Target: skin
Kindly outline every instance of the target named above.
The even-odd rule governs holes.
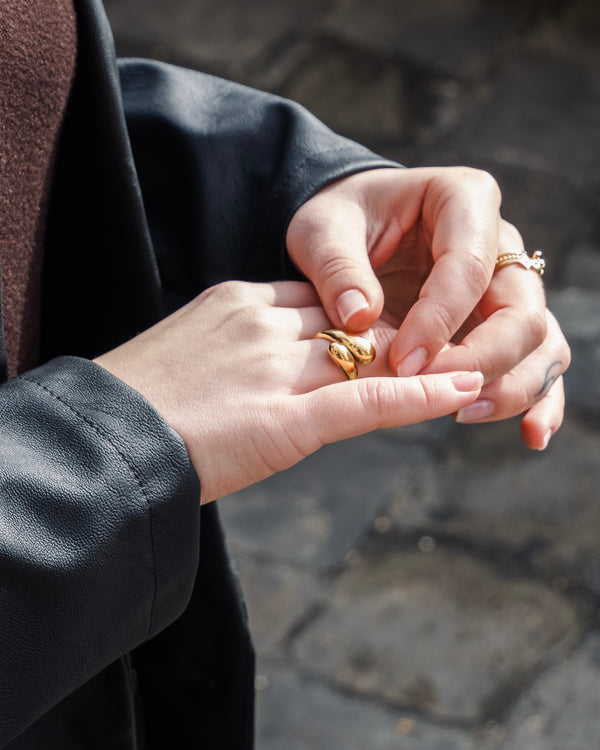
[[[488,174],[469,169],[434,169],[376,170],[347,177],[320,191],[296,212],[286,232],[289,255],[312,283],[253,284],[230,282],[213,287],[154,327],[96,360],[99,364],[144,395],[183,438],[202,485],[202,502],[209,502],[296,463],[323,445],[382,427],[406,425],[453,413],[462,422],[488,421],[523,414],[522,433],[527,446],[543,449],[562,422],[564,407],[563,375],[571,355],[558,325],[546,308],[543,287],[536,273],[512,264],[494,273],[495,260],[501,253],[524,249],[518,231],[500,217],[500,189]],[[359,379],[348,382],[327,355],[327,342],[313,338],[317,332],[331,326],[371,336],[377,351],[375,363],[359,367]]]
[[[390,370],[404,376],[461,369],[482,371],[486,379],[479,404],[456,414],[461,422],[477,422],[501,419],[523,414],[522,433],[527,446],[542,450],[562,423],[564,411],[563,374],[570,362],[570,350],[556,321],[546,307],[543,286],[537,274],[513,263],[494,273],[495,259],[502,253],[525,250],[519,231],[500,216],[501,194],[496,182],[488,173],[460,167],[369,171],[346,178],[319,192],[298,211],[288,229],[288,246],[291,257],[315,286],[333,325],[355,332],[368,328],[381,316],[398,329],[389,351]],[[348,288],[361,291],[366,305],[348,318],[340,316],[339,298]],[[553,365],[554,381],[542,389],[548,366]]]
[[[325,444],[384,427],[409,424],[454,412],[477,399],[483,379],[479,373],[433,374],[400,379],[393,377],[388,365],[388,350],[396,330],[382,321],[373,326],[368,333],[378,352],[375,362],[363,368],[371,376],[349,382],[327,355],[327,342],[313,336],[330,324],[311,285],[299,282],[264,284],[228,282],[209,289],[183,308],[122,346],[98,358],[96,362],[142,393],[183,438],[201,483],[203,504],[239,489],[294,464]]]

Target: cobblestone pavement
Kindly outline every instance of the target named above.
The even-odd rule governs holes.
[[[573,347],[573,363],[567,380],[568,408],[566,423],[544,454],[530,452],[521,445],[517,421],[474,427],[457,426],[450,420],[382,432],[324,449],[303,464],[220,503],[245,588],[259,655],[259,750],[389,750],[589,750],[600,746],[600,509],[597,492],[600,481],[600,89],[600,2],[593,0],[254,0],[106,0],[122,53],[154,56],[219,74],[300,100],[334,128],[407,165],[463,163],[491,170],[504,190],[504,215],[519,226],[528,245],[546,250],[548,298]]]

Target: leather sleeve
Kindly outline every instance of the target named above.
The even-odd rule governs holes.
[[[119,69],[127,125],[151,232],[165,288],[189,298],[205,287],[227,279],[272,280],[295,275],[284,248],[286,228],[296,209],[317,191],[337,178],[368,169],[399,166],[336,134],[299,105],[288,100],[198,72],[148,60],[120,60]]]
[[[92,362],[67,356],[0,386],[0,747],[68,693],[111,662],[157,633],[180,614],[188,602],[197,569],[199,522],[199,484],[182,441],[143,398]]]

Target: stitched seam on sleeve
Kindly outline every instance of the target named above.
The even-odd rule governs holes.
[[[45,385],[29,377],[21,375],[19,379],[26,381],[40,388],[68,409],[89,426],[110,445],[130,471],[140,490],[148,508],[150,525],[150,536],[152,560],[152,569],[154,590],[151,603],[149,623],[147,634],[147,638],[151,637],[153,629],[154,613],[158,589],[157,577],[154,532],[154,518],[153,509],[147,491],[137,470],[134,465],[114,442],[109,432],[92,421],[60,396]]]

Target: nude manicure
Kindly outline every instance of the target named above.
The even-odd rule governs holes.
[[[418,374],[427,362],[428,356],[427,350],[423,347],[419,347],[408,354],[400,363],[397,370],[397,375],[400,377],[409,377]]]
[[[543,441],[542,446],[537,449],[541,451],[546,449],[548,445],[553,433],[551,429],[549,429],[545,435],[543,439]]]
[[[495,404],[493,401],[486,399],[478,399],[477,401],[462,408],[457,412],[456,419],[457,422],[464,423],[478,421],[482,420],[492,415],[495,410]]]
[[[336,304],[336,311],[339,316],[344,327],[352,317],[358,312],[369,307],[368,302],[362,292],[356,289],[350,289],[342,293],[339,297]]]
[[[471,392],[480,390],[484,382],[484,375],[480,372],[476,371],[474,372],[462,373],[453,377],[452,378],[452,382],[456,390],[460,392]]]

